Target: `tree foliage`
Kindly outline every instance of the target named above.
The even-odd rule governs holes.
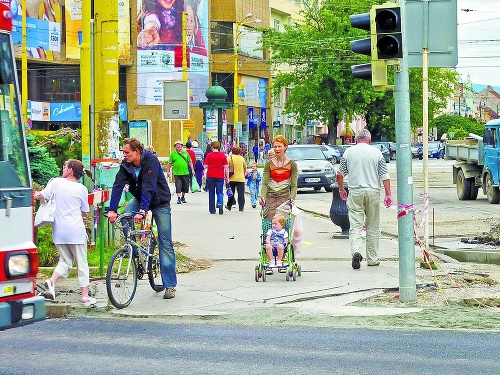
[[[28,151],[32,180],[41,185],[46,185],[50,179],[59,175],[60,174],[60,170],[54,158],[49,155],[45,147],[40,147],[35,144],[35,136],[31,134],[27,134],[26,138],[28,147]]]
[[[438,140],[445,133],[449,135],[450,132],[454,133],[453,139],[459,139],[469,135],[471,133],[482,136],[484,132],[485,126],[475,118],[463,117],[455,115],[441,115],[434,120],[433,124],[437,129]]]
[[[35,144],[40,147],[46,147],[47,150],[50,156],[54,158],[58,166],[62,166],[65,161],[72,158],[80,160],[82,155],[81,144],[82,139],[81,134],[81,129],[62,128],[48,135],[37,136]]]
[[[303,125],[312,120],[318,120],[327,124],[329,131],[328,142],[334,142],[337,136],[337,123],[345,118],[350,123],[352,114],[356,113],[365,115],[368,127],[376,139],[394,140],[395,136],[395,119],[393,92],[374,92],[370,82],[353,78],[351,72],[352,65],[370,62],[370,57],[352,53],[349,41],[368,37],[367,32],[353,28],[350,24],[349,15],[368,12],[374,1],[362,0],[304,0],[301,15],[303,19],[292,25],[284,25],[284,31],[280,32],[273,29],[263,29],[263,47],[271,50],[270,62],[276,70],[276,77],[273,81],[272,92],[274,96],[285,88],[291,88],[288,100],[285,104],[284,112],[296,118],[298,123]],[[456,73],[443,68],[430,68],[429,73],[429,121],[446,106],[446,99],[452,94],[457,78]],[[410,69],[410,108],[412,130],[422,126],[422,68]],[[287,64],[294,70],[288,71],[282,69]],[[392,76],[392,70],[389,66],[389,75]]]
[[[302,19],[298,24],[284,26],[283,33],[270,28],[263,30],[263,48],[269,48],[272,52],[270,62],[276,69],[288,63],[295,71],[281,71],[273,81],[272,93],[277,94],[287,87],[291,89],[284,111],[296,118],[298,123],[304,125],[312,119],[327,123],[329,131],[329,142],[333,142],[337,136],[336,131],[337,123],[347,115],[349,121],[352,113],[365,113],[368,104],[380,95],[372,90],[369,82],[353,78],[351,74],[351,65],[367,61],[359,61],[359,56],[352,56],[349,41],[360,37],[360,30],[352,29],[348,14],[367,12],[373,2],[365,0],[354,1],[344,0],[307,0],[303,2]]]

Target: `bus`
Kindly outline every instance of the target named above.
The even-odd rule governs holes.
[[[34,242],[32,184],[24,126],[20,110],[20,101],[16,65],[11,36],[12,26],[12,14],[5,4],[0,3],[0,169],[0,330],[25,325],[46,319],[45,297],[37,296],[36,280],[39,264],[38,252]]]

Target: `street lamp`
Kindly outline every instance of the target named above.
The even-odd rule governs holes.
[[[234,54],[234,91],[233,122],[235,127],[237,127],[237,123],[239,120],[239,114],[238,91],[238,42],[241,35],[240,32],[240,27],[246,25],[254,23],[261,23],[261,19],[248,20],[253,17],[253,13],[248,13],[243,19],[236,23],[235,31]],[[236,131],[236,145],[239,145],[238,139],[239,135]]]

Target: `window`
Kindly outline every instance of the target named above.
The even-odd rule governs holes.
[[[233,23],[229,22],[210,22],[210,33],[211,53],[222,53],[233,54]]]
[[[273,98],[274,100],[274,106],[279,107],[281,107],[281,92],[277,92],[277,94],[276,92]]]
[[[280,21],[278,19],[274,19],[273,22],[273,26],[275,30],[279,32],[280,30]]]

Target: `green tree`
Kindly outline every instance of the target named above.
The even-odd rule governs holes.
[[[284,88],[292,88],[285,106],[285,112],[295,117],[301,126],[312,120],[318,120],[327,123],[329,132],[329,142],[334,142],[337,136],[337,123],[346,116],[350,122],[352,113],[365,113],[369,103],[382,95],[373,91],[370,82],[352,78],[351,66],[368,60],[359,61],[359,56],[352,56],[349,40],[359,38],[362,32],[351,27],[348,15],[366,12],[373,2],[365,0],[354,1],[346,0],[307,0],[303,2],[302,19],[299,24],[285,25],[283,33],[270,29],[263,29],[263,48],[269,48],[272,52],[269,61],[276,68],[288,63],[295,71],[278,73],[273,81],[272,94],[280,93]]]
[[[434,119],[433,124],[437,129],[438,140],[443,134],[451,132],[455,133],[454,139],[462,138],[470,133],[482,136],[485,128],[484,124],[473,118],[465,117],[454,115],[442,115]],[[460,132],[459,130],[463,130]]]
[[[46,136],[38,136],[36,140],[36,145],[40,147],[46,147],[49,155],[55,159],[57,165],[62,167],[64,162],[72,158],[80,160],[82,155],[81,146],[81,129],[76,130],[69,128],[62,128]]]
[[[329,142],[334,142],[337,136],[337,123],[345,118],[350,123],[352,113],[364,114],[369,129],[376,139],[394,140],[395,136],[395,122],[393,92],[374,92],[370,82],[353,78],[351,72],[352,65],[370,62],[370,57],[352,53],[349,41],[367,37],[367,32],[351,27],[349,15],[368,12],[374,2],[365,0],[356,1],[344,0],[304,0],[301,15],[303,19],[297,24],[284,26],[284,32],[279,32],[273,29],[263,29],[263,47],[271,50],[270,63],[277,69],[287,64],[294,68],[292,72],[278,71],[273,82],[272,93],[277,94],[285,88],[291,88],[284,112],[294,116],[302,126],[311,120],[317,120],[327,123],[329,132]],[[452,95],[457,79],[456,73],[443,68],[430,68],[429,73],[429,121],[441,110],[446,107],[446,99]],[[410,69],[410,101],[411,125],[414,129],[422,126],[422,68]],[[389,76],[392,77],[393,68],[389,67]]]
[[[26,138],[28,147],[28,152],[30,163],[31,174],[33,181],[41,185],[46,185],[50,179],[59,175],[60,174],[60,170],[54,158],[49,155],[45,147],[40,147],[35,144],[35,137],[31,134],[27,134]]]

